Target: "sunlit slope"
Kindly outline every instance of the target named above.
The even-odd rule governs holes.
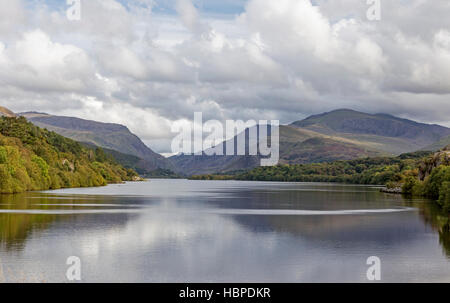
[[[98,186],[135,179],[137,175],[134,171],[126,169],[117,163],[100,149],[90,149],[83,147],[80,143],[34,125],[22,117],[0,117],[0,193],[16,193],[24,191],[54,189],[72,187],[79,187]]]
[[[359,144],[368,148],[377,150],[392,154],[398,154],[415,151],[421,149],[438,141],[450,135],[450,129],[439,125],[430,125],[396,117],[386,114],[368,114],[351,110],[343,109],[317,115],[311,116],[303,120],[292,123],[291,126],[312,131],[329,136],[334,139],[340,141],[344,139],[349,139]]]

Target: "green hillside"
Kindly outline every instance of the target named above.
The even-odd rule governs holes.
[[[50,131],[39,128],[22,117],[17,118],[11,117],[0,117],[0,193],[15,193],[32,190],[41,190],[74,187],[102,186],[108,183],[114,183],[136,179],[138,175],[132,170],[124,168],[104,153],[102,149],[98,148],[94,150],[86,148],[79,143]]]

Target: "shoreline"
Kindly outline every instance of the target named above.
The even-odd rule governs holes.
[[[126,180],[119,182],[112,182],[102,185],[94,186],[90,186],[70,187],[63,187],[54,189],[54,188],[41,189],[37,190],[30,190],[18,192],[10,193],[4,193],[0,192],[0,198],[1,196],[12,195],[17,195],[27,193],[40,192],[58,190],[67,189],[71,189],[92,188],[100,188],[105,187],[109,185],[120,184],[124,184],[128,182],[142,182],[149,181],[149,179],[139,177],[141,178],[138,180]]]
[[[403,189],[400,187],[391,188],[383,187],[385,188],[381,188],[380,191],[384,193],[396,194],[399,195],[403,194]]]

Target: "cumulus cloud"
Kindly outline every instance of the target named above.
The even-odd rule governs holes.
[[[166,2],[147,0],[91,0],[82,2],[82,20],[67,21],[64,5],[54,6],[44,1],[13,0],[0,9],[0,97],[2,104],[16,111],[35,110],[125,124],[159,152],[170,151],[170,126],[174,123],[192,120],[194,111],[202,111],[205,119],[280,119],[283,124],[303,118],[307,115],[343,107],[372,112],[386,112],[421,121],[448,125],[450,84],[450,5],[447,0],[382,1],[382,20],[373,23],[366,18],[367,3],[359,0],[266,0],[232,1],[232,15],[221,1],[177,0]]]
[[[9,46],[0,44],[0,62],[2,66],[0,74],[5,84],[11,85],[34,91],[83,91],[89,86],[88,82],[94,70],[89,57],[83,50],[75,46],[67,44],[54,43],[48,35],[40,30],[35,30],[23,33],[20,40]]]

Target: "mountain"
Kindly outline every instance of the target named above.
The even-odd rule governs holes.
[[[317,115],[311,116],[303,120],[297,121],[289,125],[280,126],[280,164],[299,164],[329,162],[339,160],[348,160],[367,157],[390,156],[416,151],[445,138],[450,135],[450,129],[442,126],[425,124],[384,114],[368,114],[351,110],[343,109]],[[180,172],[189,175],[220,173],[249,169],[259,166],[260,156],[209,156],[178,155],[170,158]]]
[[[367,157],[392,156],[415,151],[436,145],[438,149],[445,144],[450,136],[450,129],[442,126],[420,123],[386,114],[369,114],[347,109],[341,109],[305,118],[288,125],[280,125],[280,164],[299,164],[329,162],[339,160],[348,160]],[[261,156],[233,156],[177,155],[167,159],[154,152],[124,126],[118,124],[104,123],[71,117],[65,117],[33,112],[20,114],[38,126],[52,130],[66,137],[105,148],[111,154],[115,150],[118,161],[128,168],[132,168],[144,175],[154,175],[154,171],[159,171],[166,175],[168,170],[172,170],[179,174],[191,175],[221,173],[251,169],[260,165]],[[246,149],[249,149],[248,130],[247,131]],[[230,140],[237,142],[237,136]]]
[[[342,138],[335,138],[308,130],[289,126],[279,126],[280,159],[279,164],[299,164],[317,162],[325,162],[339,160],[347,160],[364,157],[370,157],[386,155],[384,152],[369,148],[353,140]],[[181,174],[192,175],[220,173],[251,169],[260,166],[261,156],[225,156],[189,155],[177,155],[169,158]],[[246,132],[246,150],[248,150],[248,129]],[[236,147],[237,140],[235,136],[233,139]],[[230,140],[224,143],[226,145]]]
[[[400,118],[386,114],[369,114],[346,109],[341,109],[317,115],[311,116],[303,120],[292,123],[291,126],[316,132],[322,134],[334,137],[351,139],[365,144],[369,147],[389,153],[396,154],[415,151],[423,148],[440,140],[445,137],[450,135],[450,129],[439,125],[431,125]]]
[[[79,143],[50,131],[40,128],[29,122],[23,117],[0,117],[0,193],[15,193],[33,190],[41,190],[74,187],[102,186],[108,184],[137,179],[136,172],[126,169],[107,156],[100,148],[94,150],[85,148]]]
[[[138,157],[142,161],[135,161],[135,164],[139,162],[138,167],[133,167],[141,171],[145,174],[158,169],[173,169],[172,165],[167,159],[151,150],[134,134],[125,126],[119,124],[109,123],[105,123],[77,118],[76,117],[56,116],[43,113],[31,112],[18,114],[23,116],[36,125],[53,131],[61,135],[72,139],[81,142],[95,145],[103,148]]]

